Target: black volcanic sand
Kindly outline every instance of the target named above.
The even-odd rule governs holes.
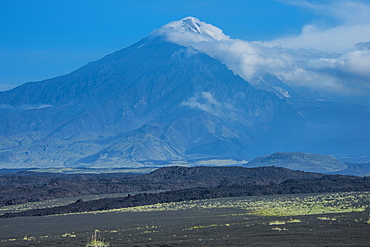
[[[101,230],[98,234],[113,246],[248,246],[370,246],[370,226],[367,222],[369,215],[369,211],[360,212],[299,216],[259,216],[246,214],[246,210],[236,208],[194,209],[156,212],[111,212],[53,216],[28,217],[0,219],[0,246],[86,246],[88,237],[97,229]],[[269,225],[273,221],[287,221],[292,219],[301,221],[282,225]]]

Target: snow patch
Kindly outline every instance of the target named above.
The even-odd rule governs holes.
[[[196,42],[204,41],[217,40],[215,41],[230,40],[229,36],[225,35],[222,30],[210,24],[203,22],[196,18],[192,17],[187,17],[180,20],[171,22],[163,26],[158,30],[157,29],[158,34],[162,36],[166,36],[171,39],[178,39],[184,38],[188,40],[198,41]]]
[[[281,95],[286,98],[290,98],[291,97],[288,91],[271,83],[268,82],[261,77],[259,77],[259,80],[263,81],[265,83],[276,91]]]

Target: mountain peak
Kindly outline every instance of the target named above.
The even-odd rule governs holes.
[[[200,20],[194,17],[186,17],[179,21],[172,22],[166,25],[167,26],[171,24],[171,23],[174,24],[175,27],[179,27],[184,30],[187,31],[191,31],[197,33],[203,33],[204,31],[201,24]]]
[[[174,21],[167,24],[161,27],[160,31],[165,34],[174,33],[172,32],[178,33],[185,34],[183,33],[195,34],[201,36],[202,36],[207,39],[212,39],[220,41],[221,40],[225,40],[229,39],[229,37],[223,33],[223,31],[217,27],[214,26],[210,24],[203,22],[198,19],[194,17],[187,17],[178,21]]]

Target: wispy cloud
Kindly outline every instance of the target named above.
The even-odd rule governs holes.
[[[253,121],[251,121],[252,118],[257,120],[263,117],[268,117],[268,113],[266,113],[265,109],[255,108],[249,110],[251,111],[245,111],[235,106],[237,105],[237,101],[245,98],[245,95],[241,93],[242,94],[235,95],[235,99],[222,99],[220,98],[216,99],[214,93],[207,91],[202,91],[204,92],[197,93],[182,103],[183,106],[185,106],[203,111],[213,116],[218,117],[230,122],[241,122],[249,127],[253,127]]]
[[[208,35],[191,32],[179,31],[175,29],[160,29],[161,34],[167,37],[168,41],[199,50],[221,61],[237,74],[252,83],[265,73],[272,73],[292,87],[305,87],[324,93],[343,95],[370,95],[370,6],[370,2],[341,0],[335,1],[327,1],[281,0],[285,3],[291,4],[314,11],[319,17],[315,23],[310,23],[304,26],[300,35],[280,38],[269,42],[249,42],[237,39],[232,39],[225,35],[223,39],[211,39]],[[321,18],[334,20],[329,25],[322,22]]]
[[[228,118],[232,118],[233,112],[237,111],[236,110],[236,109],[233,105],[228,103],[222,102],[216,100],[211,92],[203,92],[198,95],[195,95],[187,100],[188,101],[183,102],[182,105],[187,106],[193,108],[199,109],[208,113],[214,116]]]
[[[48,104],[36,105],[17,105],[17,106],[6,104],[0,104],[0,109],[13,110],[34,110],[46,108],[53,107],[53,106]]]

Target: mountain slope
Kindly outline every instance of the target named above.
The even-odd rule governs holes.
[[[7,92],[0,92],[0,105],[7,106],[1,108],[0,117],[4,120],[0,126],[1,140],[1,167],[9,167],[10,163],[14,167],[77,166],[98,167],[141,166],[142,162],[156,160],[185,160],[191,158],[215,156],[248,156],[255,152],[269,133],[274,133],[278,126],[287,119],[296,116],[285,101],[268,92],[251,87],[247,82],[234,74],[218,61],[199,51],[167,42],[160,36],[151,36],[127,48],[109,55],[85,66],[67,75],[40,82],[27,83]]]

